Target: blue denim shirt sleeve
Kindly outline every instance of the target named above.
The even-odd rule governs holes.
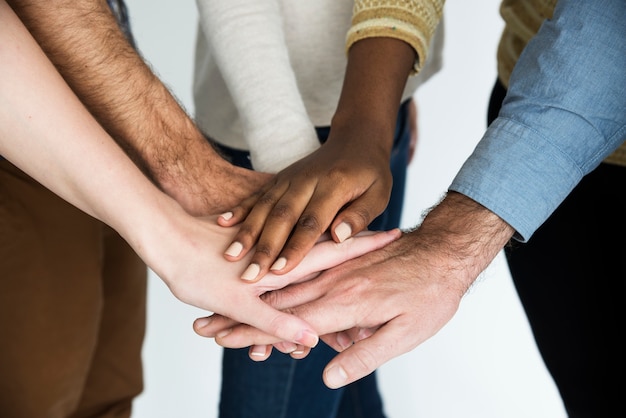
[[[559,0],[552,19],[546,21],[521,55],[511,77],[508,92],[498,117],[489,127],[473,153],[463,165],[449,189],[464,194],[491,210],[515,229],[517,240],[526,241],[566,197],[580,180],[626,140],[626,3],[622,0]]]

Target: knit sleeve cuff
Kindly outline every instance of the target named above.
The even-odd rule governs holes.
[[[443,0],[409,0],[393,1],[389,0],[376,2],[365,0],[356,0],[355,2],[351,28],[349,29],[346,40],[346,47],[347,51],[356,41],[373,37],[388,37],[398,39],[408,43],[416,51],[417,57],[412,71],[417,74],[422,68],[427,59],[430,43],[436,28],[442,17],[443,5]]]

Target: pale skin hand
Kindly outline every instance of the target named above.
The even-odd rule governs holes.
[[[219,227],[213,219],[196,218],[190,215],[175,201],[160,191],[148,180],[93,118],[67,85],[5,1],[0,1],[0,61],[11,64],[0,66],[0,154],[64,199],[89,214],[113,227],[168,286],[176,297],[182,301],[208,311],[221,313],[264,330],[290,343],[313,347],[319,341],[316,332],[303,320],[278,310],[263,302],[259,296],[266,291],[314,276],[317,272],[384,245],[397,238],[399,231],[357,237],[340,245],[328,240],[315,246],[299,267],[288,275],[268,276],[268,280],[252,286],[239,280],[238,276],[245,264],[225,261],[221,253],[236,231]]]
[[[175,98],[153,73],[125,37],[104,0],[64,0],[35,2],[28,0],[9,0],[8,2],[28,28],[73,90],[96,118],[151,180],[181,204],[190,214],[199,215],[222,213],[257,191],[272,177],[268,174],[256,172],[233,166],[221,158],[207,141]]]
[[[159,231],[144,245],[147,261],[152,261],[153,269],[165,282],[176,297],[185,303],[204,309],[223,314],[263,329],[271,335],[282,336],[285,342],[280,348],[287,353],[299,348],[316,346],[317,334],[306,322],[287,313],[277,310],[264,302],[260,296],[266,292],[284,287],[292,283],[311,279],[323,271],[345,261],[381,247],[398,238],[400,230],[358,236],[339,244],[327,239],[316,244],[297,267],[286,275],[268,274],[265,280],[252,284],[245,283],[238,278],[247,259],[234,263],[226,261],[220,253],[232,237],[234,231],[222,228],[216,224],[214,218],[202,219],[195,218],[193,223],[185,222],[166,234],[171,245],[155,244],[164,240],[164,231]]]
[[[225,255],[228,260],[239,260],[249,252],[256,243],[256,248],[249,267],[242,278],[249,281],[258,280],[271,269],[277,274],[288,272],[296,266],[319,237],[330,228],[333,239],[339,242],[367,228],[368,224],[383,211],[388,202],[392,182],[389,163],[395,125],[402,92],[415,60],[415,52],[408,44],[392,38],[370,38],[359,41],[351,47],[341,97],[331,124],[331,133],[326,143],[317,151],[279,173],[260,193],[247,200],[217,220],[222,226],[231,226],[243,221],[240,231],[235,237],[234,242]]]
[[[326,385],[332,388],[341,387],[370,373],[387,361],[411,350],[435,334],[453,317],[466,291],[513,235],[513,229],[493,213],[465,196],[451,192],[425,219],[421,226],[388,246],[325,272],[316,279],[267,294],[265,300],[276,308],[295,314],[313,325],[324,341],[340,352],[325,368],[323,377]],[[220,345],[233,348],[251,346],[260,354],[260,346],[277,343],[276,339],[219,315],[196,322],[195,330],[199,335],[214,337]],[[257,355],[254,359],[263,360],[263,355]]]

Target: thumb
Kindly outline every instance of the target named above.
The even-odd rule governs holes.
[[[329,388],[334,389],[342,387],[370,374],[387,361],[401,353],[395,351],[398,347],[397,340],[397,336],[382,327],[370,337],[357,342],[333,358],[325,368],[323,372],[323,379],[325,383]]]

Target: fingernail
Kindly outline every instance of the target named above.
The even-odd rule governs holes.
[[[226,249],[225,254],[230,256],[232,257],[238,257],[243,249],[243,245],[239,242],[234,242]]]
[[[337,336],[336,340],[340,347],[345,350],[346,349],[352,345],[353,343],[352,339],[344,333],[339,333]]]
[[[317,334],[312,331],[308,330],[301,330],[298,334],[295,340],[296,343],[301,344],[305,346],[313,348],[318,344],[319,338]]]
[[[282,342],[281,345],[281,351],[282,351],[287,354],[288,354],[292,353],[296,351],[298,347],[296,344],[289,342]]]
[[[358,341],[368,338],[373,335],[373,331],[371,329],[367,328],[361,328],[358,333],[357,335]]]
[[[264,345],[256,345],[252,347],[250,351],[250,355],[258,357],[262,357],[266,355],[266,346]]]
[[[241,277],[243,280],[250,281],[255,280],[258,275],[260,271],[260,266],[255,263],[251,263],[244,272]]]
[[[338,388],[344,385],[347,379],[347,375],[345,371],[340,365],[334,365],[327,369],[325,376],[326,384],[331,388]]]
[[[277,270],[282,270],[286,265],[286,259],[285,257],[281,257],[277,259],[271,267],[270,270],[276,271]]]
[[[220,215],[221,218],[227,221],[231,219],[233,217],[233,213],[229,211],[230,212],[226,212]]]
[[[296,349],[290,354],[299,355],[304,354],[305,351],[303,346],[299,345],[298,345]]]
[[[232,328],[227,328],[217,333],[216,336],[217,338],[221,338],[224,337],[232,332]]]
[[[195,325],[197,329],[201,329],[207,326],[211,321],[211,319],[206,317],[202,318],[200,318],[195,321]]]
[[[335,229],[335,233],[340,243],[344,241],[351,236],[352,232],[351,228],[347,223],[343,222],[342,221]]]

